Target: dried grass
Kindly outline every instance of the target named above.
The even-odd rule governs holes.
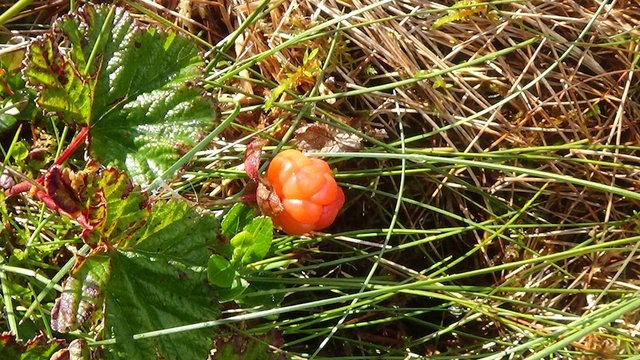
[[[636,147],[640,142],[640,84],[638,73],[640,7],[634,1],[614,1],[599,12],[599,1],[507,1],[468,7],[464,17],[435,28],[434,24],[451,12],[452,1],[398,0],[340,22],[336,52],[322,80],[326,95],[413,79],[421,72],[441,70],[491,54],[537,36],[539,41],[489,61],[449,72],[441,77],[383,91],[368,92],[317,104],[318,108],[334,113],[354,127],[385,129],[392,141],[400,138],[397,119],[401,118],[407,135],[433,134],[407,144],[414,149],[445,148],[461,153],[484,153],[513,148],[528,149],[541,157],[514,156],[505,160],[505,164],[561,174],[637,191],[640,187],[639,159]],[[520,209],[535,194],[540,193],[536,207],[525,215],[529,222],[558,225],[547,229],[512,231],[509,236],[520,237],[526,248],[543,256],[567,249],[590,238],[601,243],[637,234],[634,222],[623,224],[640,206],[639,201],[584,187],[525,175],[474,168],[456,167],[431,176],[409,176],[405,196],[475,221],[492,218],[495,198],[510,208]],[[597,306],[602,299],[576,293],[587,288],[627,289],[638,286],[639,259],[635,250],[628,254],[603,253],[575,258],[560,265],[564,273],[551,266],[533,271],[531,265],[505,271],[488,280],[487,284],[547,288],[577,289],[574,294],[510,293],[510,299],[576,314]],[[287,0],[269,3],[273,10],[251,25],[236,41],[234,55],[240,62],[272,49],[313,26],[377,2],[372,0]],[[329,34],[300,42],[258,62],[251,72],[240,73],[245,79],[234,84],[248,95],[267,96],[274,86],[256,80],[280,84],[302,64],[305,53],[317,48],[323,60],[335,34]],[[222,21],[227,34],[240,25],[261,3],[241,0],[222,0],[218,3],[192,2],[204,29]],[[479,268],[533,256],[502,238],[495,238],[469,268]],[[434,215],[420,206],[402,205],[401,222],[414,229],[459,225],[458,221]],[[609,356],[619,352],[621,346],[594,333],[573,346]],[[393,208],[393,198],[374,205],[363,204],[362,226],[389,223],[389,215],[379,209]],[[438,258],[458,253],[483,240],[482,233],[458,238],[458,244],[434,248]],[[262,127],[284,117],[287,125],[297,114],[279,109],[256,114]],[[534,151],[536,147],[545,147],[581,141],[595,147],[569,150]],[[289,89],[303,97],[312,90],[315,79],[305,79]],[[392,178],[377,187],[392,193],[398,191],[397,181]],[[544,315],[545,311],[522,305],[516,309],[524,313]],[[186,2],[164,2],[165,6],[180,12]],[[206,34],[210,41],[224,36],[218,31]],[[617,223],[615,227],[579,225],[593,223],[600,224]],[[499,101],[515,92],[519,94],[505,104]],[[327,118],[317,108],[309,117]],[[470,186],[491,196],[473,195]],[[502,332],[500,323],[490,322],[496,328],[488,332]],[[594,20],[582,40],[579,34]],[[382,168],[390,166],[389,161],[373,165]],[[279,101],[293,99],[285,94]],[[494,109],[477,116],[488,107]],[[536,323],[526,325],[536,330]]]

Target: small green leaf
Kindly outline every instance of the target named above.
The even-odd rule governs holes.
[[[249,207],[243,203],[236,203],[229,211],[225,216],[221,223],[221,230],[223,235],[228,238],[232,238],[236,234],[240,232],[245,226],[249,224],[251,220],[255,218],[255,212],[254,208]]]
[[[224,288],[230,288],[233,282],[235,275],[235,269],[229,261],[223,257],[218,255],[212,255],[209,260],[208,269],[208,277],[209,281],[212,285]]]
[[[263,259],[268,252],[272,241],[273,228],[271,218],[262,216],[252,220],[242,231],[234,236],[230,242],[233,248],[232,263],[237,263],[248,264]]]
[[[271,218],[263,216],[253,219],[250,224],[245,227],[245,231],[249,233],[252,239],[252,244],[244,253],[242,257],[242,263],[247,264],[261,260],[266,256],[270,248],[273,237],[273,227]]]
[[[265,111],[267,111],[271,109],[273,105],[273,104],[283,93],[291,87],[291,80],[288,78],[282,80],[279,85],[272,90],[271,93],[266,100],[264,106]]]
[[[248,281],[237,275],[233,280],[230,289],[222,289],[218,291],[219,297],[219,302],[225,302],[235,300],[239,298],[245,291],[250,285]]]
[[[315,48],[309,53],[308,50],[306,51],[303,59],[303,63],[305,63],[305,64],[314,59],[318,54],[320,49],[319,48]]]
[[[7,113],[0,113],[0,133],[10,129],[16,124],[17,120],[14,116],[6,114]]]
[[[27,145],[22,141],[15,143],[15,145],[11,148],[11,152],[10,156],[16,161],[18,162],[22,161],[27,158],[27,157],[29,153],[29,149]]]
[[[241,262],[244,254],[248,252],[250,247],[254,245],[254,239],[248,231],[244,230],[232,237],[230,244],[233,246],[232,263],[237,264]]]

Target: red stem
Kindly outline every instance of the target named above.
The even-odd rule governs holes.
[[[55,161],[53,165],[60,165],[64,162],[77,150],[80,145],[84,142],[88,135],[88,127],[82,127],[80,131],[67,147],[63,151],[60,155]]]
[[[6,193],[8,197],[12,196],[16,194],[27,192],[31,189],[32,185],[29,181],[23,181],[13,186],[6,191]]]

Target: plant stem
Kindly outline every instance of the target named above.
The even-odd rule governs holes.
[[[17,324],[12,301],[9,288],[7,286],[7,282],[8,280],[5,272],[0,270],[0,280],[3,296],[4,306],[6,310],[6,316],[9,324],[9,328],[12,333],[19,339],[18,327]]]
[[[68,146],[64,150],[59,157],[55,160],[54,165],[60,165],[68,159],[86,139],[88,135],[88,127],[82,127],[80,131]]]
[[[1,26],[10,21],[17,14],[26,7],[31,4],[33,0],[21,0],[17,2],[6,11],[2,14],[0,14],[0,26]]]
[[[55,274],[53,278],[47,279],[43,276],[39,274],[34,274],[36,279],[45,284],[45,288],[38,294],[35,300],[31,304],[23,316],[23,320],[29,317],[49,292],[53,289],[62,292],[63,288],[58,284],[64,276],[68,274],[69,272],[77,262],[77,258],[74,256],[68,260],[66,264]],[[79,255],[84,256],[89,252],[90,248],[86,243],[78,252]],[[0,270],[2,270],[1,266]]]
[[[184,155],[160,176],[154,180],[146,190],[153,190],[162,185],[163,181],[174,174],[185,164],[191,160],[196,153],[204,149],[206,145],[210,143],[210,142],[230,125],[240,112],[240,104],[233,100],[228,101],[234,103],[234,109],[230,115],[223,121],[209,134]],[[220,100],[225,102],[225,99]]]
[[[108,36],[104,35],[109,32],[109,28],[113,19],[115,10],[115,6],[112,6],[109,11],[99,34],[96,40],[93,48],[87,61],[86,65],[84,69],[83,76],[88,74],[99,51],[104,42],[107,40]]]

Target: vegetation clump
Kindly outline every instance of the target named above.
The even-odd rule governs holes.
[[[488,358],[626,358],[640,354],[638,276],[640,157],[639,9],[633,1],[431,1],[409,0],[243,1],[21,1],[0,3],[0,145],[4,157],[0,177],[0,254],[0,358],[143,359]],[[292,163],[304,162],[295,177],[307,180],[290,185],[292,174],[281,177],[284,156]]]

